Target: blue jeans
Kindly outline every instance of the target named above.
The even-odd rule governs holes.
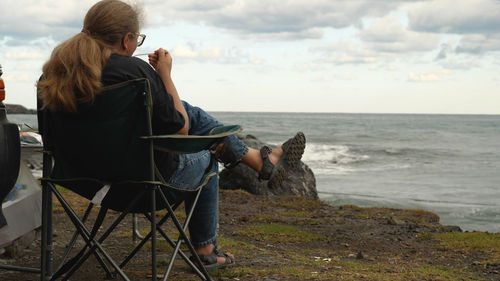
[[[193,213],[189,227],[190,237],[194,247],[198,248],[217,243],[218,205],[218,164],[215,160],[212,164],[211,171],[216,173],[203,188]],[[198,185],[205,171],[210,163],[211,153],[207,150],[196,153],[179,155],[179,166],[168,181],[168,184],[174,187],[185,190],[194,190]],[[183,101],[183,104],[187,112],[189,119],[189,135],[208,135],[210,129],[224,125],[200,108],[192,106],[188,103]],[[240,161],[248,151],[248,147],[234,135],[226,137],[228,144],[228,148],[234,152],[235,158],[230,161]],[[188,193],[185,203],[186,211],[191,208],[194,198],[194,193]]]

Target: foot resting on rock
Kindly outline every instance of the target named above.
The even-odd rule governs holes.
[[[288,177],[288,169],[297,167],[301,159],[305,149],[305,145],[306,141],[305,136],[302,132],[298,132],[294,137],[288,140],[279,147],[271,150],[268,146],[264,146],[259,150],[263,161],[261,170],[259,173],[259,179],[268,180],[268,186],[271,188],[276,188],[280,186],[283,181]]]

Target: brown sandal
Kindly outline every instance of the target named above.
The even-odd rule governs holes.
[[[233,267],[235,264],[234,258],[225,253],[222,253],[216,248],[215,247],[211,254],[207,255],[198,255],[205,268],[208,270],[210,270],[218,268],[224,268]],[[224,264],[221,264],[217,263],[217,257],[222,257],[226,258]],[[196,264],[195,259],[192,255],[190,259],[192,262]]]

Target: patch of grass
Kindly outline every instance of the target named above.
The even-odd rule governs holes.
[[[500,263],[500,233],[469,232],[451,232],[449,233],[438,233],[434,234],[435,239],[438,240],[441,245],[450,250],[467,252],[480,251],[488,256],[488,262],[493,263]]]
[[[410,213],[415,214],[421,216],[435,217],[439,218],[439,217],[436,213],[422,209],[409,209],[411,210],[406,210]]]
[[[66,193],[68,193],[73,192],[71,190],[67,189],[62,186],[58,185],[54,185],[56,186],[56,190],[63,194]]]
[[[329,272],[321,272],[311,271],[311,268],[299,266],[282,265],[282,266],[262,268],[254,267],[236,267],[233,269],[223,271],[219,271],[211,276],[217,279],[236,278],[243,280],[251,280],[260,279],[268,277],[272,277],[273,280],[277,279],[278,280],[331,280]]]
[[[234,234],[246,236],[259,241],[283,242],[296,243],[305,242],[309,242],[315,240],[322,240],[326,237],[315,234],[303,231],[294,227],[278,224],[264,224],[258,225],[250,226],[243,230],[235,231]]]
[[[286,211],[280,213],[280,216],[288,217],[301,218],[309,218],[315,215],[313,214],[315,213],[308,211]]]
[[[236,278],[244,280],[263,279],[269,277],[280,280],[374,280],[383,281],[436,280],[451,281],[454,280],[480,280],[469,271],[460,269],[429,266],[405,268],[398,267],[393,271],[387,271],[391,266],[370,265],[360,262],[334,260],[330,262],[316,261],[315,265],[311,264],[306,265],[302,264],[303,260],[298,259],[291,262],[296,264],[283,264],[282,266],[264,267],[237,267],[233,269],[218,272],[212,276],[219,279],[230,278]]]
[[[256,215],[250,218],[250,222],[265,223],[273,223],[282,222],[286,220],[286,218],[294,218],[298,219],[293,224],[300,225],[318,225],[322,224],[329,223],[329,220],[325,219],[320,219],[310,218],[314,216],[314,212],[305,211],[286,211],[277,215],[261,214]]]
[[[238,189],[230,190],[222,189],[221,188],[220,193],[234,194],[238,194],[251,195],[250,193],[242,189]]]
[[[325,219],[300,219],[295,222],[296,225],[316,225],[331,224],[332,222],[331,220]]]
[[[421,241],[427,241],[432,240],[434,236],[433,233],[427,232],[426,233],[422,233],[417,235],[417,239]]]
[[[485,280],[483,279],[478,279],[478,277],[473,275],[471,271],[465,269],[449,267],[435,266],[426,265],[426,266],[417,267],[404,274],[409,277],[416,277],[423,278],[420,280],[441,280],[445,281],[466,280]]]
[[[255,249],[256,247],[254,245],[237,240],[223,236],[222,235],[218,237],[218,241],[221,247],[237,247],[249,249]]]
[[[276,217],[276,216],[273,215],[259,214],[250,218],[250,222],[256,222],[269,223],[278,221]]]
[[[301,196],[287,196],[285,200],[277,200],[279,201],[271,200],[267,200],[263,202],[261,207],[271,206],[272,207],[279,207],[299,211],[313,211],[317,210],[323,206],[328,204],[318,199],[313,199]]]

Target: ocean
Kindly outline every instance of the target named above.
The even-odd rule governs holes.
[[[456,225],[468,231],[500,232],[500,115],[436,115],[301,113],[210,112],[225,124],[240,124],[244,129],[243,134],[251,134],[268,143],[278,145],[299,131],[303,131],[308,139],[303,160],[315,173],[319,198],[334,205],[352,204],[364,207],[385,207],[428,210],[438,213],[443,225]],[[36,115],[8,115],[9,120],[19,123],[25,123],[32,127],[36,126]]]

